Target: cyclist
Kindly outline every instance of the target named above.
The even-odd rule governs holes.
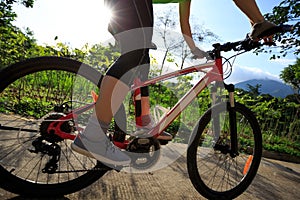
[[[149,52],[152,42],[153,13],[152,0],[107,0],[106,2],[112,11],[112,15],[109,26],[109,31],[115,38],[120,48],[121,55],[113,64],[109,69],[103,79],[100,88],[100,94],[95,106],[95,115],[91,117],[83,134],[78,135],[78,136],[71,145],[72,149],[84,155],[93,157],[102,162],[113,165],[125,165],[131,162],[130,157],[125,154],[112,144],[106,136],[106,133],[113,116],[120,106],[128,91],[133,80],[133,76],[136,72],[136,67],[145,69],[140,71],[142,81],[148,73],[149,69]]]
[[[119,108],[128,92],[135,76],[138,72],[141,80],[147,79],[150,60],[149,55],[149,51],[152,47],[153,21],[153,8],[152,3],[179,3],[180,23],[182,32],[187,43],[193,54],[199,58],[203,58],[204,54],[195,44],[192,38],[191,30],[189,22],[191,0],[152,0],[122,0],[106,0],[107,5],[112,9],[112,17],[109,26],[109,30],[115,38],[120,47],[121,55],[113,64],[109,69],[104,77],[100,87],[100,94],[95,106],[95,114],[90,118],[87,126],[84,132],[78,135],[71,145],[73,150],[84,155],[92,157],[107,164],[114,165],[126,165],[131,163],[130,157],[114,146],[106,136],[107,131],[112,118]],[[233,0],[236,4],[248,17],[252,25],[252,29],[250,36],[254,40],[261,38],[262,33],[276,25],[269,22],[265,21],[256,4],[255,0]],[[141,127],[151,125],[151,119],[149,115],[149,107],[148,88],[141,88],[141,100],[140,105],[141,119]],[[271,41],[273,37],[269,37],[265,39]]]

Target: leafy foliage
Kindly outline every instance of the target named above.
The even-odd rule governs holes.
[[[163,46],[164,52],[164,57],[161,63],[161,71],[166,63],[175,59],[171,56],[176,56],[180,63],[175,63],[181,68],[183,68],[184,64],[188,58],[192,54],[189,48],[181,34],[177,33],[174,31],[179,25],[179,21],[178,17],[174,12],[175,7],[172,6],[168,9],[158,13],[155,20],[156,22],[155,27],[157,27],[156,31],[162,40],[162,44],[158,44]],[[192,34],[193,40],[197,43],[201,43],[209,41],[211,42],[214,41],[219,40],[219,37],[209,30],[204,28],[202,25],[199,25],[198,20],[191,20],[191,24],[193,32]]]
[[[13,3],[21,3],[27,7],[33,7],[33,0],[25,0],[21,1],[11,0],[1,0],[0,5],[0,30],[1,34],[0,43],[1,48],[0,49],[0,68],[5,66],[16,61],[24,59],[30,56],[31,52],[29,49],[34,49],[36,45],[33,36],[32,32],[27,28],[24,33],[18,28],[11,23],[15,20],[17,15],[12,9]]]
[[[297,59],[296,63],[294,65],[290,65],[283,70],[280,75],[280,78],[286,83],[290,85],[295,89],[297,94],[299,94],[300,90],[300,59]]]
[[[12,23],[16,16],[12,9],[12,3],[21,3],[25,6],[29,7],[33,6],[33,0],[1,0],[0,7],[0,30],[1,34],[0,43],[0,68],[27,58],[32,57],[50,55],[69,57],[82,61],[99,69],[106,69],[119,54],[117,47],[113,45],[105,46],[100,44],[96,44],[90,47],[87,45],[80,49],[73,49],[67,45],[62,43],[58,43],[54,46],[41,46],[37,44],[32,33],[29,29],[22,31],[17,27],[13,26]],[[262,127],[264,142],[264,148],[269,150],[288,153],[294,155],[300,156],[300,137],[298,132],[300,129],[300,105],[297,99],[297,95],[289,96],[284,99],[279,99],[266,95],[259,95],[259,86],[252,88],[252,92],[241,91],[237,91],[237,100],[249,107],[254,111]],[[272,14],[267,15],[268,18],[276,23],[283,23],[292,21],[295,25],[295,29],[291,36],[276,36],[275,38],[282,43],[284,47],[284,51],[294,48],[299,54],[299,2],[295,0],[285,0],[277,7],[275,7]],[[33,98],[25,99],[19,101],[21,97],[15,96],[11,97],[12,107],[22,115],[24,110],[28,111],[25,115],[36,116],[38,112],[42,116],[45,114],[39,112],[42,107],[51,107],[50,103],[59,97],[62,99],[68,98],[64,92],[69,93],[70,80],[62,79],[64,82],[56,83],[52,84],[66,89],[57,94],[41,95],[47,98],[43,100],[36,96],[43,92],[43,80],[50,80],[45,77],[40,76],[41,84],[37,94],[31,93]],[[180,97],[190,88],[192,76],[185,76],[177,79],[176,83],[168,82],[151,87],[151,105],[159,104],[164,107],[169,107],[175,104]],[[171,125],[168,131],[175,133],[182,124],[187,132],[191,131],[195,123],[201,115],[210,105],[210,95],[209,90],[205,90],[197,97],[196,101],[183,112]],[[282,72],[281,79],[299,89],[299,59],[295,65],[291,65]],[[34,89],[30,88],[23,89],[22,97],[26,96]],[[0,102],[7,103],[7,95],[1,95]],[[154,76],[160,74],[160,69],[155,69],[150,73]],[[172,54],[167,54],[168,62],[176,62],[172,58]],[[28,76],[26,82],[37,80],[36,76],[31,80],[27,80],[33,77]],[[247,139],[240,138],[246,143]],[[21,82],[17,87],[24,85]],[[1,109],[0,112],[8,112]],[[50,79],[54,82],[59,80]],[[87,89],[83,86],[82,90]],[[201,40],[200,36],[196,36]]]
[[[284,56],[290,51],[296,55],[300,54],[300,47],[299,49],[300,43],[300,2],[297,0],[283,0],[279,5],[274,7],[271,13],[266,14],[265,18],[277,24],[285,24],[285,23],[294,25],[294,29],[291,33],[282,35],[283,34],[278,34],[274,36],[275,40],[281,43],[282,50],[279,52]],[[276,58],[274,54],[272,58]]]
[[[244,104],[248,107],[255,113],[261,127],[263,135],[264,143],[263,142],[264,149],[274,151],[300,156],[300,149],[298,144],[300,143],[300,138],[298,132],[300,128],[300,104],[295,97],[296,95],[292,95],[287,97],[283,99],[273,97],[269,95],[262,95],[258,96],[240,89],[237,92],[237,101],[238,101]]]

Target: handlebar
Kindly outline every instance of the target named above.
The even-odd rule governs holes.
[[[224,44],[220,45],[222,44],[217,43],[213,45],[214,49],[211,51],[206,52],[212,57],[210,58],[214,58],[219,55],[220,55],[220,52],[227,52],[232,50],[235,51],[240,51],[244,50],[245,51],[249,51],[253,49],[257,48],[263,45],[267,45],[272,46],[270,45],[275,45],[275,43],[260,43],[262,42],[252,40],[248,35],[247,35],[246,39],[240,41],[234,42],[228,42]],[[280,25],[270,29],[266,34],[266,36],[272,35],[277,33],[281,33],[288,32],[293,30],[293,26],[289,25]]]

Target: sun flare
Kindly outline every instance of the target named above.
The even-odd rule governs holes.
[[[106,6],[102,6],[101,10],[99,11],[100,13],[101,19],[100,19],[103,24],[108,25],[108,24],[110,20],[112,15],[112,11]]]

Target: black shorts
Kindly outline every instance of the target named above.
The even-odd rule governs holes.
[[[149,48],[152,47],[151,44],[153,32],[153,13],[152,0],[111,0],[110,5],[112,12],[112,16],[109,27],[110,32],[113,34],[117,41],[121,51],[121,55],[109,69],[106,74],[121,80],[126,84],[131,85],[134,77],[139,76],[142,80],[146,80],[149,72],[149,65],[150,61],[149,54]]]
[[[138,77],[143,81],[147,80],[150,68],[150,63],[149,50],[147,49],[143,49],[141,50],[137,50],[129,52],[125,54],[122,54],[112,65],[109,69],[106,74],[107,75],[111,76],[120,80],[129,86],[131,86],[135,78]]]
[[[115,35],[122,32],[133,29],[147,27],[153,27],[153,13],[152,0],[108,0],[110,9],[111,9],[112,15],[109,25],[109,31],[114,35]]]

